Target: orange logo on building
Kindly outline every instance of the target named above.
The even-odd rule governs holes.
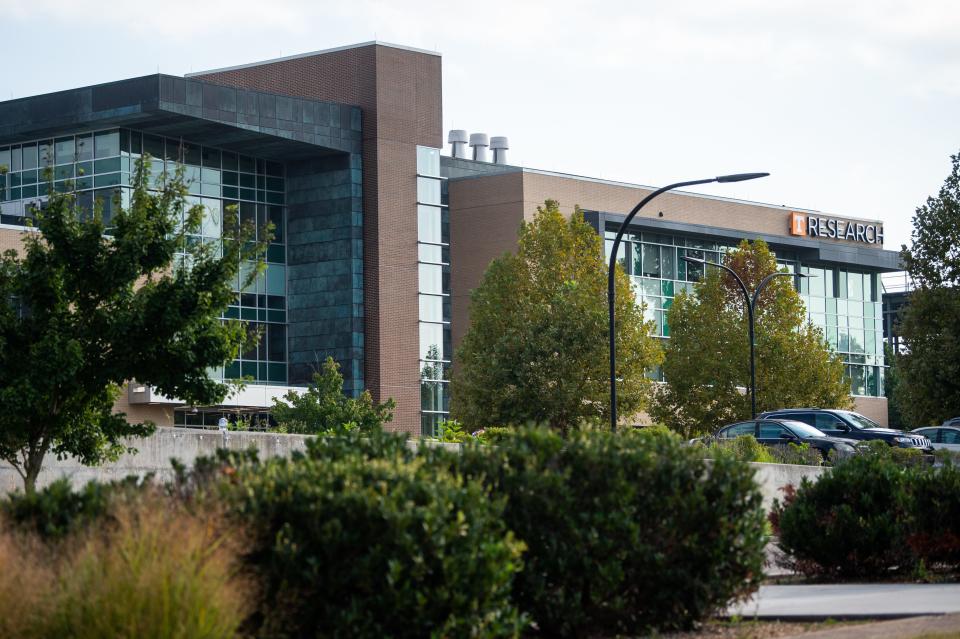
[[[807,216],[804,214],[793,212],[790,215],[790,234],[797,236],[805,236],[807,229]]]

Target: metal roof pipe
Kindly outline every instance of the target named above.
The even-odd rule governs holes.
[[[493,162],[497,164],[507,164],[507,151],[509,148],[508,138],[504,136],[495,136],[490,138],[490,148],[493,154]]]
[[[488,155],[487,151],[489,144],[489,139],[486,133],[474,133],[469,136],[469,145],[473,150],[473,160],[477,161],[488,162]]]
[[[467,158],[468,156],[467,150],[468,134],[466,130],[460,130],[454,129],[449,131],[448,138],[448,143],[451,144],[451,156],[454,158]]]

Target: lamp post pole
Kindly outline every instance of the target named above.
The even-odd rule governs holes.
[[[618,252],[624,234],[630,223],[637,213],[648,203],[663,193],[674,189],[683,187],[716,182],[720,183],[744,181],[767,176],[770,173],[749,173],[721,176],[712,178],[674,183],[656,190],[649,194],[632,209],[621,224],[614,241],[609,260],[608,275],[609,348],[610,380],[610,410],[611,430],[615,432],[617,427],[616,354],[615,331],[615,269]],[[602,234],[605,229],[599,229]]]
[[[722,264],[685,256],[681,259],[687,262],[713,266],[724,270],[733,276],[743,294],[748,316],[748,329],[750,353],[750,384],[751,406],[751,419],[756,419],[756,393],[755,370],[755,319],[756,305],[760,294],[775,277],[792,277],[803,278],[812,276],[801,273],[776,272],[768,275],[762,279],[752,295],[748,292],[746,285],[740,276],[732,269]]]

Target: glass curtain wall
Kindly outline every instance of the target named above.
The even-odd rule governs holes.
[[[236,205],[241,220],[254,222],[259,234],[268,221],[275,225],[274,236],[268,246],[266,270],[250,285],[242,290],[240,285],[254,265],[245,262],[234,286],[237,296],[222,317],[241,319],[261,335],[260,343],[227,366],[209,371],[217,379],[249,378],[254,383],[287,383],[285,195],[284,165],[212,147],[202,146],[180,139],[161,137],[127,129],[109,129],[0,147],[0,164],[9,168],[0,185],[0,224],[25,226],[33,204],[47,196],[50,184],[44,177],[44,168],[53,169],[53,189],[67,190],[71,181],[79,192],[78,201],[89,212],[99,202],[107,229],[116,203],[128,205],[135,162],[145,154],[151,155],[150,184],[156,187],[165,171],[171,175],[182,164],[189,192],[188,205],[201,204],[206,208],[200,232],[190,241],[216,244],[221,241],[224,208]]]
[[[778,251],[776,255],[778,264],[783,268],[801,271],[818,277],[800,280],[800,293],[804,300],[810,321],[821,328],[831,347],[843,356],[851,383],[851,395],[883,396],[882,318],[878,275],[839,269],[800,265],[795,255]],[[736,245],[695,238],[644,232],[625,235],[618,257],[621,264],[630,276],[638,303],[645,303],[645,319],[655,322],[655,336],[666,339],[671,335],[667,314],[676,294],[683,290],[693,293],[693,284],[703,276],[702,266],[685,263],[681,258],[686,256],[718,262]],[[610,255],[616,231],[607,230],[605,234],[606,256]],[[663,381],[661,371],[650,371],[651,378]]]
[[[450,321],[451,315],[449,241],[449,215],[446,196],[446,181],[440,177],[440,150],[435,148],[417,147],[418,251],[418,265],[421,395],[421,433],[425,436],[439,435],[439,424],[449,417],[449,384],[452,353]]]

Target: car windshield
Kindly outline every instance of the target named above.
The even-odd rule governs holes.
[[[789,420],[783,420],[782,423],[799,436],[803,438],[814,437],[822,437],[827,436],[823,432],[814,427],[802,422]]]
[[[848,411],[840,411],[847,418],[849,423],[858,429],[878,428],[882,428],[879,424],[857,413]]]

